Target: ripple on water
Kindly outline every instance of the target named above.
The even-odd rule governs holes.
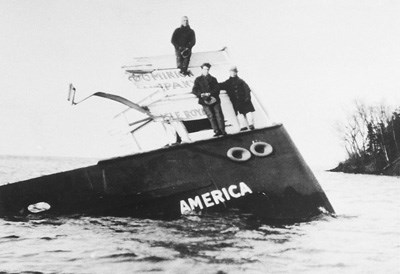
[[[400,190],[398,178],[320,173],[318,177],[337,213],[336,217],[322,214],[310,222],[288,225],[274,226],[263,224],[245,215],[240,215],[236,213],[189,216],[173,221],[163,221],[131,218],[82,216],[54,217],[35,215],[24,218],[11,218],[7,220],[0,220],[0,273],[74,273],[78,274],[97,273],[143,273],[147,272],[192,273],[289,273],[355,273],[397,273],[400,248],[400,223],[398,219]],[[54,160],[33,162],[31,158],[27,163],[33,167],[42,164],[54,164]]]

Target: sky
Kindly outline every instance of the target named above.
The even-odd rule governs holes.
[[[283,124],[308,163],[330,169],[347,156],[336,127],[337,123],[344,122],[355,100],[362,100],[368,104],[383,103],[400,106],[400,2],[393,0],[272,0],[248,1],[228,0],[198,1],[176,0],[167,1],[141,0],[51,0],[20,1],[0,0],[0,154],[15,155],[106,157],[113,151],[106,129],[111,117],[124,107],[98,99],[73,107],[66,101],[69,82],[78,88],[77,98],[99,91],[123,94],[133,93],[133,88],[120,66],[128,65],[132,57],[171,54],[173,50],[170,40],[173,30],[180,25],[181,16],[187,15],[198,39],[194,51],[217,50],[227,46],[240,74],[258,94],[273,120]]]

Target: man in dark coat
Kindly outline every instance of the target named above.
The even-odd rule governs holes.
[[[187,75],[188,73],[188,68],[192,51],[192,47],[195,45],[196,41],[195,34],[194,30],[190,28],[189,23],[188,17],[184,16],[182,19],[181,26],[175,30],[172,36],[171,42],[175,48],[175,52],[176,56],[177,66],[182,74]]]
[[[254,129],[254,121],[252,113],[255,111],[254,107],[251,101],[251,91],[249,87],[245,81],[238,77],[238,71],[236,65],[230,69],[230,78],[224,82],[220,84],[220,89],[225,90],[227,93],[232,103],[235,112],[239,120],[241,131],[249,129],[252,130]]]
[[[215,77],[214,77],[209,74],[209,70],[212,66],[208,63],[204,63],[201,67],[202,71],[202,75],[197,77],[194,82],[194,84],[192,92],[199,98],[198,103],[202,105],[205,112],[210,122],[215,134],[214,137],[224,135],[226,135],[225,128],[225,121],[223,113],[221,108],[221,104],[219,96],[220,91],[218,83]]]

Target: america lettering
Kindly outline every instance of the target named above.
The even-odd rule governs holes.
[[[253,193],[251,189],[243,182],[240,182],[238,186],[234,184],[229,186],[228,188],[223,188],[220,190],[213,190],[200,195],[198,195],[193,198],[189,198],[186,200],[180,200],[180,208],[181,214],[186,214],[196,209],[202,209],[207,207],[211,207],[232,199],[232,198],[236,199],[244,196],[247,194]]]

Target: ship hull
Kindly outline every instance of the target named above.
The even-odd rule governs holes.
[[[97,165],[45,176],[6,185],[0,186],[0,215],[5,216],[27,214],[29,205],[44,201],[51,207],[47,214],[81,214],[131,216],[157,218],[178,218],[183,214],[199,212],[235,210],[246,213],[250,213],[260,219],[286,222],[308,220],[322,211],[333,213],[333,209],[325,194],[282,125],[274,126],[192,143],[173,146],[153,151],[100,161]],[[248,161],[234,161],[226,155],[230,148],[243,148],[248,150],[253,143],[259,141],[272,145],[273,152],[263,158],[252,154]]]

